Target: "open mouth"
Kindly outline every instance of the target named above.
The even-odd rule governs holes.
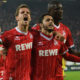
[[[27,21],[28,19],[28,17],[26,17],[25,16],[24,21]]]
[[[53,27],[53,24],[49,24],[50,27]]]

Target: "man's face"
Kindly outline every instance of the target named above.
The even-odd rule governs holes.
[[[54,4],[52,8],[51,9],[49,14],[53,16],[54,19],[61,20],[63,17],[63,8],[62,4],[58,3],[59,4]]]
[[[30,21],[31,21],[30,10],[27,8],[20,8],[19,11],[18,16],[16,16],[16,20],[19,21],[17,22],[23,26],[25,26],[29,25]]]
[[[54,24],[52,16],[47,15],[45,16],[44,17],[42,23],[42,28],[46,29],[44,30],[49,30],[53,31],[54,27]]]

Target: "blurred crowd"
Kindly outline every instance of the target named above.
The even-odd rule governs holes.
[[[13,0],[8,0],[8,2],[0,6],[0,26],[2,29],[2,31],[5,31],[10,29],[16,26],[15,15],[15,11],[17,6],[22,3],[26,3],[30,6],[32,18],[32,23],[31,21],[30,27],[36,23],[40,15],[47,11],[47,5],[49,1],[50,0],[31,0],[33,1],[29,0],[15,0],[17,1]],[[74,2],[69,1],[71,2],[67,1],[69,2],[64,2],[64,1],[65,0],[61,0],[63,1],[62,4],[63,2],[64,7],[63,5],[64,9],[64,13],[62,22],[67,26],[69,27],[72,33],[72,34],[76,48],[80,51],[80,17],[79,19],[80,15],[79,16],[80,12],[79,8],[80,6],[80,2],[79,0],[75,0]]]

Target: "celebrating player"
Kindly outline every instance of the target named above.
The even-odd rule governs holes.
[[[53,16],[54,22],[55,26],[54,24],[55,30],[56,31],[57,31],[61,33],[65,38],[64,42],[69,50],[69,53],[73,53],[74,54],[78,56],[80,56],[80,52],[75,52],[74,47],[72,36],[70,31],[68,27],[61,23],[60,20],[62,20],[63,16],[63,5],[58,1],[52,1],[48,3],[48,13]],[[62,57],[60,56],[58,57],[59,63],[58,62],[59,66],[59,68],[58,66],[56,73],[57,71],[56,76],[60,78],[61,76],[62,78],[61,80],[63,80],[63,71],[61,70],[63,70],[62,67]],[[40,30],[40,26],[41,25],[37,24],[33,27],[32,28],[32,29],[39,30]],[[76,60],[76,56],[75,57]],[[78,59],[78,58],[77,57],[77,59]]]
[[[75,56],[68,53],[65,52],[67,52],[67,48],[66,47],[63,43],[62,41],[62,44],[59,40],[55,40],[54,36],[53,35],[54,28],[54,24],[52,16],[48,14],[45,14],[41,16],[40,20],[40,24],[41,28],[40,26],[40,31],[35,31],[37,32],[33,33],[34,37],[33,43],[32,56],[31,60],[32,68],[31,80],[56,80],[56,76],[56,72],[58,68],[58,64],[60,60],[58,60],[59,55],[60,57],[64,57],[66,60],[75,61],[76,61],[80,62],[80,58],[76,56],[76,60],[75,59],[74,60]],[[61,55],[59,54],[64,53]],[[59,78],[57,79],[58,80],[59,80]]]
[[[0,41],[2,41],[2,42],[4,46],[4,50],[5,48],[7,50],[6,54],[7,52],[6,56],[7,54],[6,60],[5,71],[4,80],[30,80],[30,70],[31,72],[30,67],[31,52],[32,46],[33,38],[32,34],[28,31],[30,20],[31,22],[30,10],[27,5],[23,4],[21,5],[16,9],[16,13],[15,15],[17,23],[17,27],[15,27],[15,28],[5,32],[2,34]]]
[[[71,53],[75,54],[75,55],[80,56],[80,52],[75,52],[74,47],[74,45],[72,37],[71,32],[68,27],[61,23],[60,20],[64,19],[63,18],[63,6],[60,2],[56,1],[50,1],[52,2],[48,3],[48,10],[49,14],[53,16],[55,25],[55,30],[61,33],[65,38],[64,42],[67,47],[69,50],[68,52]],[[56,77],[57,75],[57,77],[62,76],[62,78],[63,78],[64,75],[62,69],[62,58],[60,55],[58,59],[59,61],[58,65],[59,63],[59,65],[57,69]],[[76,60],[76,56],[75,57]],[[62,79],[60,79],[62,80],[64,79]],[[64,60],[64,59],[63,58],[63,60]]]
[[[10,30],[3,33],[1,37],[2,42],[5,48],[6,50],[7,48],[6,60],[5,71],[4,80],[30,80],[30,70],[31,72],[30,67],[31,54],[32,46],[33,38],[32,34],[28,31],[30,21],[31,21],[30,11],[29,7],[25,4],[21,4],[16,10],[16,14],[15,15],[17,23],[17,27],[14,27],[16,28]]]

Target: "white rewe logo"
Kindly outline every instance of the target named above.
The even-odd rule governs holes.
[[[27,43],[19,44],[15,45],[16,51],[22,51],[30,49],[32,49],[32,42]]]
[[[39,56],[57,56],[58,54],[58,49],[49,49],[45,50],[39,50]]]

